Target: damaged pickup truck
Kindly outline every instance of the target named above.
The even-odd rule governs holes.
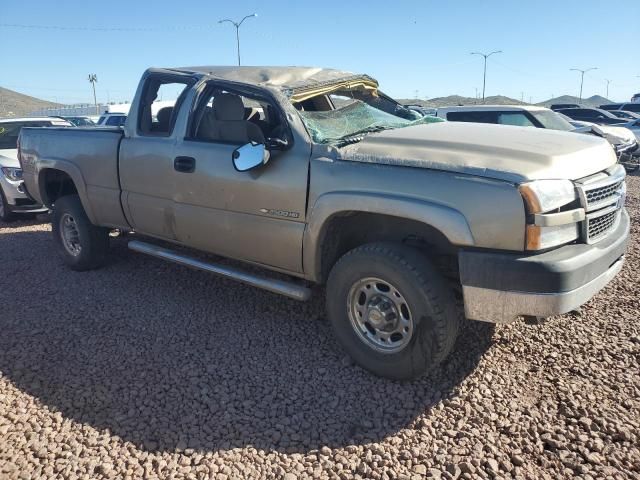
[[[221,275],[303,301],[311,296],[310,284],[326,284],[326,308],[338,340],[357,363],[376,374],[395,379],[412,378],[439,364],[451,351],[464,318],[497,323],[511,322],[519,317],[546,317],[576,309],[603,288],[621,270],[629,229],[629,218],[624,207],[626,174],[604,139],[555,131],[506,126],[444,122],[412,112],[382,93],[372,77],[327,69],[294,67],[194,67],[173,69],[149,69],[142,78],[124,128],[48,129],[24,128],[20,136],[19,154],[27,190],[35,200],[53,209],[52,235],[64,262],[77,271],[95,268],[106,262],[110,229],[137,232],[129,247],[136,251]],[[264,267],[265,274],[219,263],[201,253],[214,254]],[[175,105],[152,113],[153,102],[165,91],[177,92]]]

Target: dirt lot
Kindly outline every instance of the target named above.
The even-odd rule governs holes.
[[[629,178],[629,208],[634,223],[627,264],[619,277],[584,308],[581,316],[565,315],[535,327],[519,323],[497,328],[492,338],[476,323],[465,328],[455,351],[440,372],[407,385],[375,378],[353,365],[336,346],[324,315],[321,297],[306,305],[127,251],[124,240],[114,240],[111,264],[98,272],[75,273],[66,269],[53,251],[49,224],[29,221],[0,227],[0,478],[286,478],[510,478],[640,478],[640,335],[638,271],[640,256],[640,177]]]

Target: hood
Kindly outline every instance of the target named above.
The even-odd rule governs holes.
[[[598,137],[537,128],[458,122],[443,122],[426,125],[419,125],[371,134],[360,142],[339,149],[339,156],[342,160],[407,166],[457,172],[518,183],[538,179],[569,179],[574,180],[594,174],[615,164],[616,158],[614,151],[606,141]]]
[[[592,128],[597,132],[601,133],[608,141],[614,145],[634,143],[635,137],[633,133],[628,128],[622,127],[602,125],[597,125]]]
[[[0,166],[7,167],[14,167],[19,168],[20,164],[18,160],[17,149],[0,149]]]

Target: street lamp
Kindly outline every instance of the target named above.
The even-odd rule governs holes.
[[[494,54],[501,53],[503,52],[501,51],[494,51],[487,54],[480,52],[471,52],[471,55],[479,55],[483,57],[484,57],[483,85],[483,89],[482,98],[484,104],[485,95],[486,77],[487,58]]]
[[[246,19],[259,16],[255,13],[254,14],[248,15],[243,18],[238,22],[228,19],[219,20],[218,24],[228,22],[233,24],[236,29],[237,51],[238,65],[239,67],[241,63],[240,54],[240,49],[239,28]]]
[[[96,114],[98,113],[97,102],[96,98],[95,83],[97,83],[97,75],[95,74],[89,74],[88,77],[88,81],[92,84],[94,101],[94,105],[96,108]]]
[[[609,84],[610,84],[612,80],[606,79],[605,78],[606,85],[607,83],[606,92],[606,96],[605,96],[608,100],[609,96]]]
[[[583,85],[584,75],[586,72],[598,69],[598,67],[592,67],[587,69],[582,70],[584,69],[571,68],[570,71],[576,71],[581,72],[581,78],[580,91],[579,98],[580,104],[582,99]]]

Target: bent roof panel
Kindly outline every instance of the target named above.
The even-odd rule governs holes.
[[[180,71],[202,73],[220,79],[258,85],[274,87],[285,90],[301,90],[328,83],[338,82],[348,78],[360,77],[371,78],[364,75],[356,75],[350,72],[333,69],[314,67],[293,67],[251,66],[197,66],[179,68]]]

